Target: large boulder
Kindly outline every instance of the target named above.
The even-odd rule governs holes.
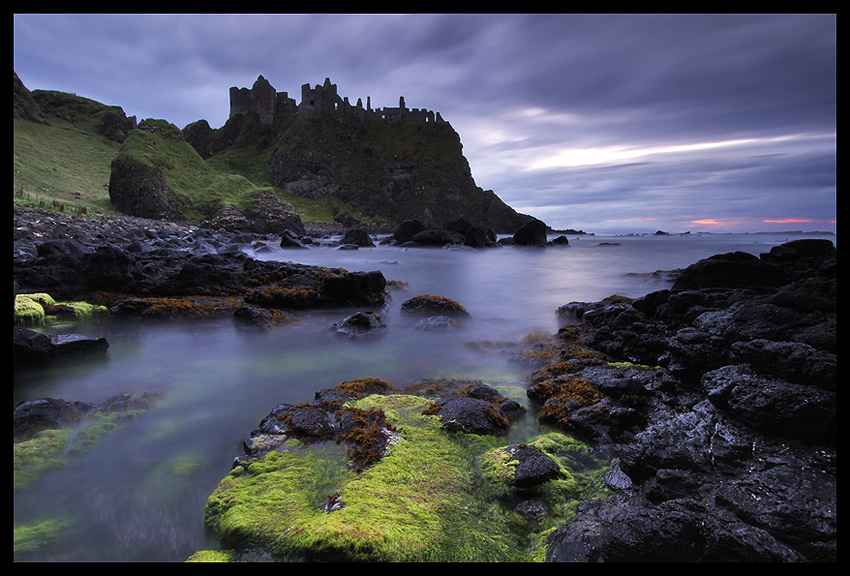
[[[673,290],[681,290],[711,288],[741,288],[753,286],[779,286],[785,278],[781,267],[773,263],[765,261],[751,254],[743,252],[734,252],[709,257],[689,266],[683,270],[674,283]]]
[[[547,242],[547,225],[538,219],[532,219],[517,230],[513,236],[513,240],[516,245],[525,246],[545,246]]]
[[[374,243],[366,230],[358,229],[351,229],[346,232],[341,241],[344,244],[349,245],[353,245],[361,247],[373,247]]]
[[[405,220],[396,229],[393,236],[393,240],[397,243],[402,244],[411,241],[416,234],[425,230],[425,226],[418,220]]]
[[[120,212],[144,218],[170,220],[180,217],[179,204],[162,170],[143,162],[131,155],[120,154],[112,161],[109,185],[109,195],[112,203]]]
[[[83,356],[97,357],[105,355],[109,347],[108,341],[104,338],[97,338],[89,337],[79,334],[47,334],[36,332],[27,328],[14,326],[14,359],[16,366],[42,365],[49,364]]]

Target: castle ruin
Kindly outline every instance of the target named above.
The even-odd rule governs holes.
[[[347,97],[341,98],[338,94],[336,84],[331,84],[329,78],[325,79],[324,84],[311,87],[309,83],[302,85],[300,105],[285,92],[277,92],[261,74],[251,89],[230,87],[230,117],[255,112],[263,124],[272,124],[276,115],[297,114],[299,119],[307,118],[317,113],[325,112],[341,121],[354,118],[381,119],[390,122],[408,122],[415,123],[444,122],[439,113],[424,109],[406,109],[403,95],[399,100],[399,106],[372,109],[369,96],[365,109],[359,97],[356,105],[352,106]]]

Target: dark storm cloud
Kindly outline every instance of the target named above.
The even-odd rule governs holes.
[[[227,120],[230,86],[251,86],[259,74],[298,100],[303,83],[319,84],[328,76],[352,102],[370,97],[373,106],[395,106],[403,95],[408,106],[435,109],[458,130],[477,184],[495,191],[513,206],[562,227],[581,222],[653,222],[663,217],[670,226],[685,226],[688,221],[750,216],[747,225],[760,224],[769,210],[821,221],[835,218],[836,28],[835,15],[356,15],[16,15],[15,20],[15,69],[27,87],[63,90],[122,107],[129,114],[167,119],[180,127],[204,117],[216,128]]]

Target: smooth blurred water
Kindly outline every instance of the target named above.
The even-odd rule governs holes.
[[[107,338],[111,345],[106,358],[15,375],[14,402],[47,397],[98,403],[118,393],[159,392],[163,396],[151,411],[124,425],[92,451],[14,495],[15,526],[56,517],[73,517],[75,525],[66,537],[23,559],[85,561],[183,561],[195,551],[216,546],[203,531],[203,510],[207,498],[228,471],[234,457],[242,453],[241,442],[277,403],[312,402],[315,392],[358,377],[378,377],[399,387],[421,378],[455,377],[481,379],[521,401],[529,368],[483,350],[476,343],[517,341],[532,333],[554,334],[558,330],[557,307],[571,301],[596,301],[613,294],[637,297],[670,285],[652,272],[679,269],[710,255],[738,250],[759,254],[783,242],[802,237],[836,237],[791,234],[695,235],[677,236],[571,236],[569,247],[469,249],[408,249],[386,246],[347,251],[326,247],[250,254],[257,258],[345,268],[351,271],[381,270],[387,279],[405,283],[404,290],[395,290],[381,314],[389,327],[377,338],[351,340],[333,333],[330,326],[356,310],[338,310],[302,313],[300,322],[265,332],[245,332],[226,319],[204,321],[124,324],[101,323],[76,327],[74,331]],[[446,331],[423,331],[399,312],[402,302],[417,294],[441,295],[459,301],[472,315],[462,328]]]

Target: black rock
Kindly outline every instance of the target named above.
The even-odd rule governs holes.
[[[547,225],[538,219],[533,219],[517,230],[513,236],[514,244],[522,246],[545,246],[547,242]]]
[[[399,225],[395,231],[393,237],[394,241],[400,244],[411,241],[414,235],[425,230],[425,226],[417,220],[406,220]]]
[[[386,329],[387,325],[379,315],[373,312],[358,312],[340,321],[333,324],[333,330],[338,334],[352,338],[359,338],[380,333]]]
[[[363,247],[373,247],[374,243],[367,231],[360,229],[351,229],[343,236],[342,243]]]
[[[455,244],[462,240],[462,236],[450,232],[440,228],[429,228],[417,233],[413,235],[410,241],[419,244],[427,246],[444,246],[448,244]]]
[[[455,397],[447,400],[440,405],[437,415],[441,418],[443,426],[449,430],[482,435],[491,434],[501,434],[507,431],[510,423],[507,418],[498,413],[497,409],[488,401],[479,399],[463,397]]]
[[[562,473],[558,464],[548,455],[537,447],[531,445],[521,444],[509,446],[502,451],[510,456],[510,461],[516,461],[515,472],[511,484],[519,488],[531,488],[542,484],[548,481],[562,477]]]
[[[681,290],[726,287],[731,288],[741,288],[753,286],[779,286],[785,278],[784,272],[780,266],[760,259],[752,254],[741,252],[734,252],[726,254],[712,256],[689,266],[683,270],[674,283],[673,290]]]
[[[603,479],[619,491],[612,498],[579,504],[576,516],[549,537],[547,559],[555,561],[836,561],[837,555],[836,523],[837,361],[836,318],[837,303],[835,246],[825,239],[787,242],[758,257],[741,253],[722,254],[699,261],[681,272],[672,287],[634,300],[613,297],[598,303],[573,303],[562,308],[574,321],[558,333],[567,345],[604,356],[582,360],[580,355],[565,363],[564,377],[544,371],[533,377],[528,398],[556,411],[558,425],[594,441],[593,452],[615,462]],[[558,393],[559,378],[566,382],[579,377],[605,398],[589,403]],[[630,366],[634,361],[650,365],[639,369]]]
[[[284,434],[308,440],[320,440],[333,438],[336,433],[336,427],[330,414],[321,408],[308,405],[300,405],[280,404],[261,421],[259,431],[266,434]]]
[[[108,341],[104,338],[92,338],[77,334],[49,334],[39,333],[23,327],[14,326],[14,359],[16,367],[50,364],[82,356],[89,356],[96,357],[105,355],[109,347]]]
[[[281,236],[281,240],[279,244],[281,248],[307,249],[307,247],[303,244],[301,242],[295,234],[288,230],[285,230]]]

